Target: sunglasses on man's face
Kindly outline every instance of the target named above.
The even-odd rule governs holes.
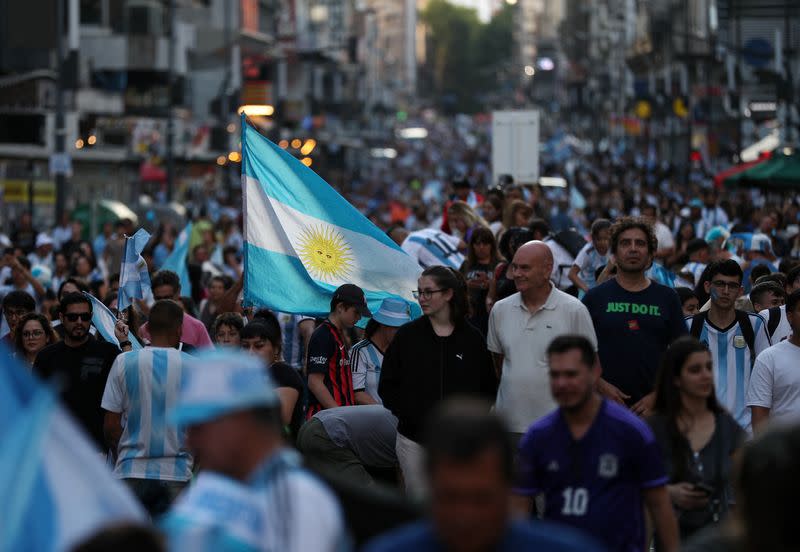
[[[87,322],[91,320],[93,314],[86,312],[88,313],[67,313],[64,315],[67,320],[71,322],[75,322],[80,318],[81,321]]]

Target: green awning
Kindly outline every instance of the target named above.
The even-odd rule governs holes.
[[[724,181],[727,186],[749,186],[782,189],[800,188],[800,155],[796,154],[788,155],[776,154],[769,160],[758,164],[740,173],[731,176]]]
[[[127,206],[121,202],[113,200],[102,199],[97,201],[96,210],[96,216],[94,232],[92,230],[92,204],[82,204],[75,209],[72,214],[71,219],[82,222],[84,239],[98,234],[106,222],[116,223],[118,221],[124,219],[130,219],[133,223],[134,227],[138,227],[138,216]]]

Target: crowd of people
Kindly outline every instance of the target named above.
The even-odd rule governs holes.
[[[140,549],[338,550],[363,546],[367,550],[648,550],[759,550],[767,532],[774,551],[794,546],[789,511],[796,486],[792,468],[800,456],[800,375],[800,205],[797,197],[777,198],[756,190],[729,192],[712,187],[695,173],[685,180],[666,166],[606,154],[544,169],[567,178],[571,190],[516,184],[509,176],[490,187],[483,151],[445,164],[461,172],[445,185],[441,158],[413,146],[400,150],[395,170],[362,175],[362,187],[342,190],[421,266],[415,297],[423,314],[414,320],[409,303],[391,297],[371,312],[361,287],[344,283],[331,294],[329,315],[322,319],[242,305],[242,214],[234,208],[199,208],[188,240],[189,291],[176,272],[162,268],[177,245],[178,228],[162,223],[142,254],[151,273],[150,295],[119,311],[119,269],[132,221],[106,224],[97,236],[87,236],[82,224],[67,217],[50,230],[35,229],[31,216],[22,216],[4,242],[0,271],[1,339],[17,360],[54,387],[113,471],[153,518],[153,527],[112,527],[84,544],[82,550],[109,550],[131,542]],[[118,317],[112,342],[93,324],[97,300]],[[457,128],[445,137],[456,143],[472,130]]]

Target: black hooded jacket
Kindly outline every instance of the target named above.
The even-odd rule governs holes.
[[[478,397],[494,402],[496,396],[497,382],[491,357],[484,336],[474,327],[465,321],[457,324],[452,334],[446,337],[436,336],[428,316],[423,316],[400,327],[384,356],[379,385],[379,394],[384,404],[399,420],[398,433],[420,443],[425,422],[429,414],[442,400],[456,395]]]

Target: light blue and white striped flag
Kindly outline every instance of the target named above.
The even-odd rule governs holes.
[[[145,229],[140,229],[131,237],[126,238],[125,250],[120,269],[119,291],[118,298],[118,311],[123,310],[132,304],[133,299],[142,299],[146,297],[150,289],[150,279],[147,265],[141,254],[150,239],[150,235]]]
[[[414,260],[315,173],[285,151],[262,136],[242,117],[242,184],[244,203],[244,298],[245,304],[267,307],[279,312],[325,317],[329,312],[332,293],[340,284],[354,283],[364,290],[370,309],[375,312],[384,298],[397,297],[408,302],[415,317],[421,312],[413,298],[421,268]]]
[[[119,347],[119,342],[114,333],[114,328],[117,320],[113,313],[99,300],[90,294],[85,292],[84,295],[92,302],[93,308],[93,314],[92,323],[102,337],[107,341]],[[137,350],[143,347],[133,334],[129,334],[129,339],[133,350]]]
[[[161,267],[162,270],[169,270],[176,273],[179,276],[182,296],[191,296],[192,292],[192,287],[188,271],[187,260],[189,249],[190,238],[192,230],[192,224],[190,221],[177,237],[173,250],[165,260]]]
[[[17,362],[6,348],[0,347],[0,440],[3,444],[0,451],[0,550],[32,550],[48,552],[68,550],[106,525],[125,522],[146,522],[146,516],[127,488],[113,476],[88,438],[59,403],[51,390],[36,380],[27,368]]]

